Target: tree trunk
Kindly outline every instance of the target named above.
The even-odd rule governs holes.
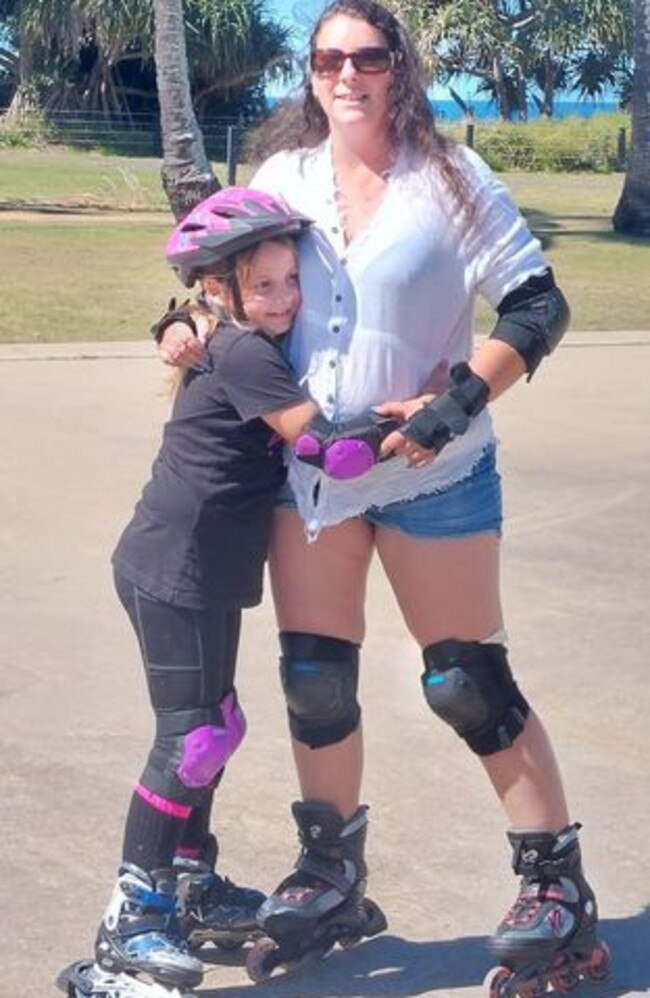
[[[634,59],[634,71],[632,101],[632,130],[630,159],[621,196],[613,217],[613,227],[618,232],[640,236],[650,236],[650,0],[635,0]]]
[[[542,116],[548,118],[552,118],[554,111],[555,79],[556,72],[554,62],[550,50],[547,49],[544,56],[544,76],[543,99],[543,109]]]
[[[33,82],[34,61],[33,56],[33,46],[31,40],[23,36],[20,42],[20,47],[18,55],[18,83],[6,113],[7,119],[17,121],[25,115],[39,110],[39,105]]]
[[[500,59],[496,56],[493,61],[493,70],[494,82],[500,116],[504,121],[508,121],[512,119],[512,109],[504,76],[503,67]]]
[[[156,74],[163,148],[162,183],[172,211],[177,221],[184,217],[195,204],[220,188],[206,154],[202,135],[193,109],[189,81],[182,0],[154,0]]]

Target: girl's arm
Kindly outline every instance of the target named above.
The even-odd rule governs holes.
[[[305,428],[320,410],[315,402],[309,400],[298,404],[264,414],[261,418],[281,437],[289,443],[294,443],[303,432]]]

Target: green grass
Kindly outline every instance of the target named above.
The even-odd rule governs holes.
[[[54,147],[43,150],[0,150],[0,206],[7,208],[20,208],[25,206],[127,211],[168,210],[160,179],[160,161],[154,158],[121,157]],[[213,164],[219,180],[225,183],[225,164]]]
[[[171,220],[160,186],[158,161],[56,151],[0,151],[0,202],[4,207],[57,206],[61,212],[0,212],[0,262],[6,291],[0,300],[0,342],[28,342],[139,339],[147,336],[150,323],[162,312],[171,294],[182,296],[183,290],[164,264],[163,249]],[[508,173],[504,178],[541,241],[572,306],[574,329],[587,331],[615,329],[650,330],[650,298],[645,292],[650,265],[650,242],[620,237],[612,232],[610,219],[620,192],[623,176],[614,174],[550,174]],[[478,314],[480,330],[491,326],[491,313],[481,305]],[[84,216],[62,213],[92,207],[97,211]],[[240,170],[237,180],[245,183],[251,172]],[[217,165],[217,174],[224,180],[223,165]]]

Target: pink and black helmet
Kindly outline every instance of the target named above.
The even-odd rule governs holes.
[[[224,188],[201,202],[175,227],[166,244],[166,258],[184,285],[189,288],[195,283],[200,271],[237,252],[269,238],[285,235],[297,235],[313,222],[307,217],[290,209],[281,198],[251,188],[234,186]]]

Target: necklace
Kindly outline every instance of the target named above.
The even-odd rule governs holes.
[[[368,174],[361,182],[342,184],[339,173],[333,163],[333,177],[334,199],[343,233],[347,242],[367,229],[385,197],[387,188],[391,180],[395,162],[393,157],[390,163],[381,173],[374,173],[373,181]]]

